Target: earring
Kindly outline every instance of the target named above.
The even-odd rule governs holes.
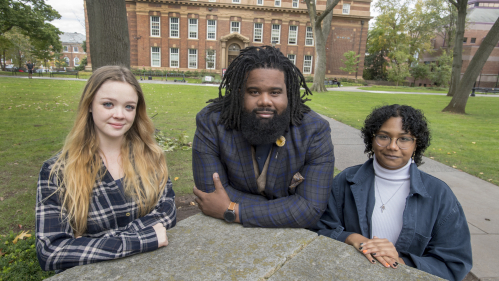
[[[415,152],[414,150],[412,157],[410,157],[414,160],[416,150]]]

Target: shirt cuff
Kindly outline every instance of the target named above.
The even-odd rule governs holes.
[[[150,226],[143,229],[142,229],[137,232],[140,243],[140,251],[141,253],[156,250],[158,247],[158,239],[155,231],[153,227],[151,226]]]

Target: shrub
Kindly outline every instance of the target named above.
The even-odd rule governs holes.
[[[4,236],[0,236],[0,281],[9,280],[17,280],[21,281],[28,280],[41,280],[52,276],[56,273],[53,271],[43,271],[40,266],[37,259],[35,242],[37,238],[33,235],[16,241],[16,237],[20,236],[21,233],[17,235],[11,231],[9,235]]]
[[[185,132],[180,133],[180,134],[177,138],[173,137],[168,137],[165,133],[161,131],[156,129],[155,132],[155,138],[159,146],[166,152],[171,152],[175,150],[188,150],[192,148],[192,142],[188,142],[188,137]]]

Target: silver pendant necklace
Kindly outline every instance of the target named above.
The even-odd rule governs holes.
[[[385,209],[385,205],[388,204],[388,203],[400,189],[402,187],[406,180],[405,179],[402,183],[390,198],[386,203],[385,202],[384,204],[380,194],[379,187],[378,187],[376,179],[375,180],[375,185],[378,192],[378,195],[382,204],[380,207],[382,214]]]

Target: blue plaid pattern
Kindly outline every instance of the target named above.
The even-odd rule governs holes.
[[[99,180],[95,183],[89,208],[87,232],[80,238],[76,239],[68,222],[61,218],[61,202],[58,195],[53,193],[58,189],[54,178],[49,179],[49,175],[56,158],[54,157],[44,163],[39,176],[37,191],[36,220],[36,246],[38,259],[42,269],[47,270],[65,269],[76,266],[124,257],[135,254],[154,250],[158,248],[157,236],[152,226],[160,222],[168,229],[174,227],[176,223],[176,210],[174,200],[175,195],[169,179],[165,189],[153,211],[143,217],[138,217],[138,207],[136,203],[124,194],[108,172]]]
[[[194,137],[193,148],[193,173],[196,187],[205,192],[211,192],[215,190],[212,177],[213,173],[218,172],[222,183],[232,201],[239,203],[240,217],[241,223],[246,227],[290,227],[305,228],[316,223],[326,208],[333,180],[334,164],[334,154],[329,123],[312,111],[304,115],[301,126],[291,126],[285,134],[286,143],[282,148],[274,144],[269,165],[264,197],[258,193],[250,146],[238,130],[225,130],[223,125],[218,124],[220,112],[209,113],[206,106],[196,117],[197,130]],[[306,179],[294,189],[289,188],[293,175],[298,171]]]

